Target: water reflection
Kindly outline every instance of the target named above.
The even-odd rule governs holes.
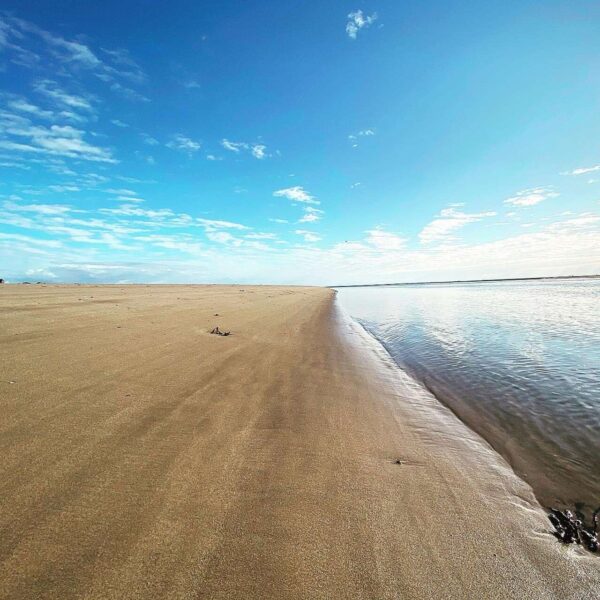
[[[541,501],[547,504],[584,502],[589,506],[600,503],[600,317],[599,310],[600,280],[559,280],[558,281],[424,286],[410,286],[340,289],[339,300],[343,307],[381,341],[398,364],[422,382],[510,461],[518,472],[531,483]]]

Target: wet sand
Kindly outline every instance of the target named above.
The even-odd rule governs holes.
[[[561,546],[550,534],[548,524],[531,491],[491,448],[397,369],[373,341],[335,309],[332,290],[305,288],[210,286],[1,286],[0,290],[0,598],[44,598],[595,598],[600,584],[599,558],[574,547]],[[207,333],[216,325],[233,335],[221,338]]]

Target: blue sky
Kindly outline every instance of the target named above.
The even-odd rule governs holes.
[[[242,1],[200,2],[89,2],[4,0],[0,20],[0,276],[10,280],[125,282],[212,282],[332,284],[583,274],[600,272],[600,70],[600,5],[596,2],[456,2],[450,1],[306,2]]]

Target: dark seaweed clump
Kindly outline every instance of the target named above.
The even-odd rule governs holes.
[[[221,331],[220,332],[219,327],[216,327],[212,329],[210,333],[214,335],[224,336],[228,336],[230,335],[230,331]]]
[[[593,553],[599,551],[598,528],[600,512],[600,506],[592,515],[592,524],[588,525],[583,514],[579,511],[561,510],[552,507],[548,517],[555,529],[553,535],[562,542],[566,544],[570,544],[575,543],[583,546]]]

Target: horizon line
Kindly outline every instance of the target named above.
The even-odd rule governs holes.
[[[428,281],[385,283],[359,284],[335,285],[330,285],[325,287],[332,288],[368,287],[402,286],[419,285],[436,285],[445,284],[468,283],[489,283],[496,282],[519,281],[553,280],[556,279],[585,279],[600,278],[600,274],[590,274],[588,275],[572,275],[550,276],[536,276],[526,277],[504,278],[482,279],[458,280]]]

